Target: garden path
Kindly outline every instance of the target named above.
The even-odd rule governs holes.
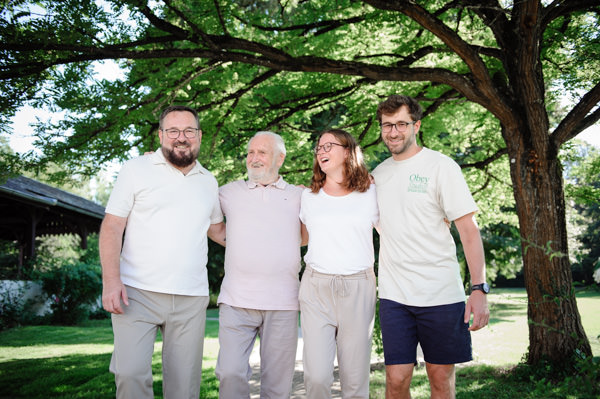
[[[303,379],[302,353],[303,349],[303,342],[300,327],[299,330],[299,334],[296,358],[296,363],[290,399],[304,399],[306,396]],[[260,365],[259,346],[256,344],[250,358],[250,362],[253,372],[250,382],[251,395],[251,399],[260,399]],[[332,388],[332,398],[341,398],[341,389],[339,381],[339,376],[337,363],[337,359],[334,363],[334,382]],[[383,367],[383,360],[374,356],[371,360],[371,369]]]

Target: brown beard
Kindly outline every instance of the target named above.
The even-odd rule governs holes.
[[[172,164],[177,167],[186,167],[192,164],[196,161],[199,152],[194,153],[191,151],[182,155],[176,155],[175,151],[171,149],[163,148],[162,149],[163,154],[168,161]]]

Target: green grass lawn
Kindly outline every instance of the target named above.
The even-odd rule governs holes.
[[[479,331],[472,333],[474,362],[495,365],[513,365],[519,362],[527,351],[528,347],[527,302],[526,292],[522,289],[497,289],[490,297],[489,303],[490,311],[490,322],[487,327]],[[595,356],[600,356],[600,295],[597,291],[585,290],[577,294],[577,302],[583,325]]]
[[[114,377],[108,370],[112,348],[112,332],[109,320],[95,320],[76,327],[42,326],[30,326],[12,329],[0,333],[0,398],[109,398],[115,396]],[[519,362],[527,350],[528,342],[526,314],[526,295],[523,289],[498,289],[488,296],[492,315],[489,327],[472,334],[475,362],[459,367],[457,374],[457,398],[479,398],[492,396],[496,399],[509,398],[600,398],[599,381],[591,381],[596,386],[590,390],[578,382],[557,387],[547,381],[526,380],[518,381],[508,378],[507,370]],[[201,398],[218,398],[218,382],[214,374],[218,348],[218,310],[209,308],[206,333]],[[578,307],[595,356],[600,355],[600,293],[591,291],[578,292]],[[415,372],[411,391],[414,399],[429,398],[429,389],[425,371],[421,368]],[[161,344],[160,338],[156,344],[153,360],[154,388],[157,399],[162,397],[162,385],[160,352]],[[383,398],[385,383],[383,370],[376,370],[372,373],[371,386],[371,398]]]
[[[0,398],[109,398],[115,396],[114,376],[108,371],[112,350],[113,337],[110,319],[89,321],[77,327],[47,326],[30,326],[8,330],[0,333]],[[218,381],[214,374],[218,348],[218,309],[209,309],[207,313],[205,348],[203,359],[203,378],[201,390],[201,398],[218,398]],[[162,344],[159,333],[153,357],[154,390],[157,398],[162,398],[161,351]]]

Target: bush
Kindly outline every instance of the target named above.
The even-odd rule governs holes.
[[[8,287],[0,287],[0,331],[6,329],[19,325],[19,318],[24,306],[22,299],[24,289],[22,287],[16,290],[12,290]]]
[[[64,264],[43,272],[38,272],[38,278],[42,285],[43,290],[51,300],[51,308],[53,312],[51,318],[52,322],[64,325],[72,325],[87,319],[89,315],[91,306],[96,303],[98,298],[102,291],[101,273],[101,269],[99,265],[92,265],[84,263],[76,264]]]
[[[43,321],[44,316],[37,315],[34,309],[35,302],[34,298],[26,298],[25,293],[29,287],[30,282],[12,281],[0,281],[0,331],[21,325],[28,324],[37,324]]]

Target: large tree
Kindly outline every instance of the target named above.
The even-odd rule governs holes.
[[[577,354],[592,355],[576,306],[568,254],[562,174],[558,154],[560,146],[600,119],[600,53],[598,0],[538,1],[455,0],[357,1],[348,0],[282,1],[221,0],[190,2],[186,0],[106,0],[97,4],[86,0],[8,2],[2,10],[0,32],[0,82],[2,89],[0,116],[5,121],[23,104],[70,110],[65,120],[38,124],[38,146],[45,151],[41,159],[20,158],[39,166],[52,159],[67,163],[72,170],[92,172],[107,160],[128,158],[131,147],[143,151],[156,147],[156,116],[161,107],[174,102],[191,104],[202,111],[205,137],[201,156],[223,182],[239,176],[244,144],[251,133],[259,129],[275,128],[294,144],[284,170],[305,179],[310,170],[310,146],[316,127],[336,125],[352,130],[372,159],[381,159],[383,152],[374,118],[375,104],[390,93],[402,92],[415,96],[427,107],[420,142],[457,158],[463,167],[472,166],[480,172],[468,182],[478,190],[502,180],[497,168],[509,167],[514,201],[505,197],[506,207],[515,206],[519,221],[530,325],[529,363],[563,362]],[[127,72],[123,79],[95,80],[92,61],[116,59]],[[561,95],[570,95],[574,106],[561,114],[558,105]]]

